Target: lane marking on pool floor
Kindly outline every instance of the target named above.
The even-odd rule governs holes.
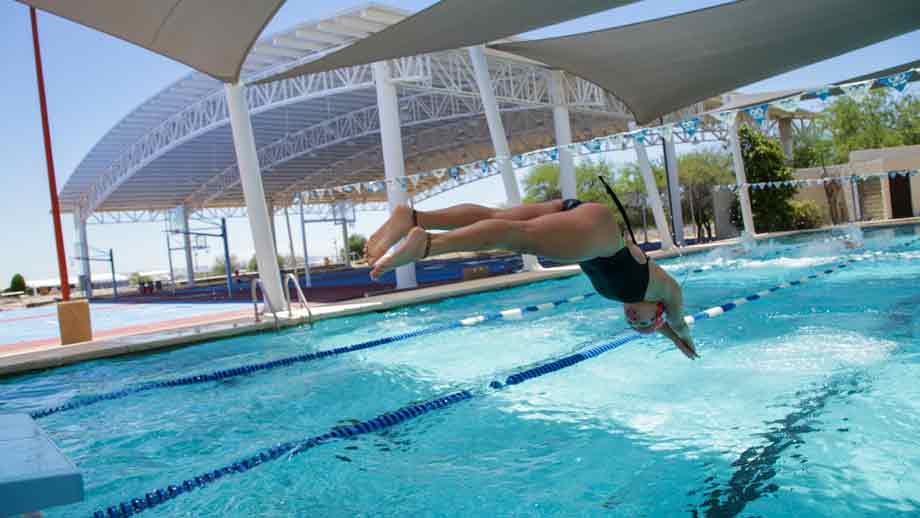
[[[141,498],[134,498],[95,512],[93,518],[118,518],[130,516],[172,500],[181,495],[210,484],[226,475],[245,472],[257,466],[288,454],[295,454],[331,441],[376,432],[473,398],[486,392],[477,394],[470,390],[461,390],[456,392],[418,404],[405,406],[399,409],[353,425],[332,428],[330,432],[298,441],[282,443],[259,451],[238,461],[185,480],[180,484],[175,484],[147,493]],[[632,332],[608,343],[510,375],[504,382],[494,381],[488,386],[493,389],[501,389],[505,386],[518,384],[574,365],[612,350],[644,336],[637,332]],[[780,290],[798,286],[846,268],[851,264],[867,260],[878,256],[874,253],[871,257],[851,258],[836,265],[793,281],[780,283],[772,287],[696,313],[684,318],[690,326],[701,320],[714,318],[747,303],[767,296]],[[893,248],[906,246],[920,240],[919,238]]]

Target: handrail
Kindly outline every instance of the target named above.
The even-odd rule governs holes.
[[[268,310],[270,310],[273,316],[276,330],[281,326],[276,312],[269,302],[266,296],[264,297],[265,290],[260,279],[256,278],[251,283],[251,296],[253,301],[255,322],[261,322],[261,315],[258,309],[258,301],[257,288],[262,288],[263,296],[265,300],[262,305]]]
[[[291,292],[290,291],[290,282],[293,281],[299,300],[301,307],[307,310],[308,316],[308,322],[311,326],[313,323],[313,316],[307,300],[299,284],[298,278],[293,273],[288,273],[284,279],[284,287],[289,317],[293,317]]]

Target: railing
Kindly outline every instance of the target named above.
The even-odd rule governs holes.
[[[261,288],[263,293],[264,302],[263,303],[264,307],[272,313],[274,320],[276,331],[280,326],[279,320],[276,312],[264,295],[265,291],[260,279],[254,279],[251,284],[251,293],[254,309],[254,314],[255,322],[261,322],[261,317],[264,312],[260,314],[258,307],[258,300],[257,289]]]
[[[299,300],[299,302],[302,308],[307,310],[308,316],[308,323],[312,326],[313,320],[312,312],[307,300],[299,284],[298,278],[294,274],[290,273],[284,277],[284,287],[287,306],[289,317],[293,317],[292,302],[290,287],[291,280],[293,281]]]

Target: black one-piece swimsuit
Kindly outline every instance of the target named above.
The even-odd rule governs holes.
[[[580,267],[589,278],[596,291],[605,298],[625,303],[638,302],[644,300],[649,281],[649,264],[647,258],[645,263],[638,262],[629,251],[629,247],[625,246],[612,256],[606,257],[598,257],[585,261],[579,262]],[[582,204],[581,200],[573,199],[566,199],[563,205],[563,211],[571,210]],[[613,198],[612,191],[608,190]],[[622,214],[625,221],[626,216]],[[628,229],[628,219],[626,223]]]

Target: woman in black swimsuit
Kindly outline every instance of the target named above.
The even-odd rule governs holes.
[[[690,359],[698,357],[683,314],[681,289],[676,281],[642,252],[636,243],[624,213],[624,220],[629,231],[629,241],[625,238],[611,211],[604,204],[583,203],[578,200],[555,200],[543,203],[522,205],[509,209],[494,209],[472,204],[464,204],[429,212],[416,211],[406,206],[398,206],[389,219],[368,241],[365,251],[366,260],[372,266],[371,277],[376,279],[386,272],[428,256],[454,252],[500,249],[544,256],[560,262],[578,263],[601,296],[623,303],[627,321],[636,330],[645,333],[659,332],[670,339]],[[404,242],[390,255],[388,249],[405,237]],[[608,191],[623,214],[622,206],[608,186]],[[449,230],[442,233],[429,233],[425,230]]]

